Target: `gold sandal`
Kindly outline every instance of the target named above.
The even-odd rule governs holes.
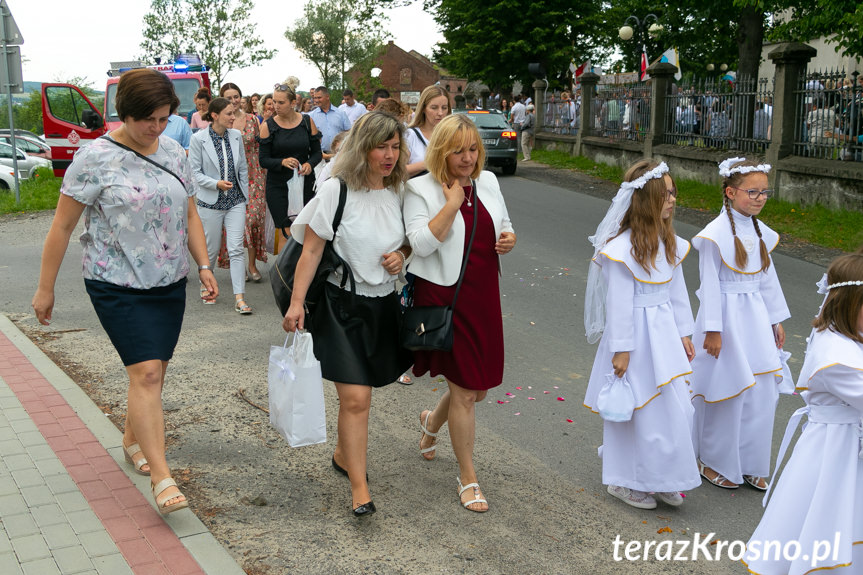
[[[146,476],[150,476],[150,471],[141,470],[144,465],[148,465],[148,461],[143,455],[142,449],[140,447],[136,442],[128,446],[123,445],[125,461],[134,467],[134,472],[140,475]],[[134,460],[133,455],[140,453],[143,456],[137,461]]]
[[[159,513],[163,516],[178,510],[184,509],[188,507],[188,501],[181,492],[163,497],[158,496],[171,486],[177,487],[176,483],[170,476],[160,481],[154,485],[151,484],[153,494]],[[184,497],[184,499],[168,506],[167,502],[179,497]]]

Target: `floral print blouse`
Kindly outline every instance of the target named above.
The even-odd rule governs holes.
[[[195,196],[193,180],[185,153],[180,145],[168,137],[159,136],[159,149],[149,158],[174,172],[182,181],[106,139],[97,139],[77,152],[63,180],[60,192],[85,205],[84,233],[79,237],[83,247],[83,275],[85,279],[103,281],[125,287],[145,289],[170,285],[186,277],[189,271],[187,210],[189,197]]]

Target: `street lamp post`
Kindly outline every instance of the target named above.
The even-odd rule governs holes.
[[[643,65],[642,73],[649,63],[647,61],[646,47],[647,37],[655,38],[662,32],[663,28],[659,22],[659,18],[655,15],[650,13],[640,19],[632,14],[624,21],[624,25],[618,31],[620,38],[625,41],[629,41],[638,33],[637,41],[641,40]],[[635,29],[630,24],[630,22],[634,23]]]

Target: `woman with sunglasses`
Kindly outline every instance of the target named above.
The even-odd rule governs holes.
[[[766,490],[769,473],[774,419],[780,384],[783,366],[780,354],[786,337],[782,324],[790,315],[770,254],[779,242],[779,235],[757,218],[773,191],[767,188],[770,165],[742,158],[732,158],[721,162],[719,172],[723,179],[724,206],[720,214],[693,239],[692,244],[699,252],[701,286],[697,293],[701,304],[697,315],[694,339],[696,356],[692,363],[692,399],[695,409],[693,437],[701,475],[711,483],[724,489],[736,489],[744,481],[759,490]]]
[[[285,234],[292,223],[288,216],[288,182],[295,173],[304,177],[303,204],[308,203],[314,195],[314,187],[315,181],[314,168],[322,159],[320,135],[312,119],[308,116],[297,112],[295,108],[296,95],[293,88],[287,84],[275,84],[272,97],[276,114],[261,125],[259,159],[261,167],[267,170],[266,185],[266,200],[276,228],[281,228]]]

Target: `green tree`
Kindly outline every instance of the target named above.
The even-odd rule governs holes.
[[[747,10],[724,0],[680,0],[671,4],[663,2],[630,0],[617,0],[604,11],[605,23],[598,28],[601,35],[600,42],[617,47],[624,57],[624,68],[630,71],[639,71],[642,41],[652,62],[664,51],[674,47],[679,49],[681,73],[702,76],[707,73],[707,65],[712,63],[717,71],[723,62],[742,75],[756,76],[760,57],[765,17],[763,13],[751,9]],[[663,30],[654,36],[642,33],[628,41],[621,40],[618,35],[619,29],[630,16],[636,16],[643,24],[648,14],[654,14]],[[655,21],[648,19],[648,26]],[[630,19],[630,26],[636,27]]]
[[[326,86],[333,88],[347,88],[345,73],[352,66],[362,64],[377,56],[381,45],[380,26],[383,20],[372,13],[362,16],[356,3],[346,0],[337,0],[329,3],[307,3],[304,9],[304,16],[285,32],[285,36],[305,58],[317,68]]]
[[[528,72],[528,64],[536,62],[543,65],[550,79],[560,82],[567,76],[570,62],[599,54],[602,50],[592,39],[592,32],[602,4],[599,0],[509,0],[505,2],[466,2],[462,0],[425,0],[425,9],[433,13],[444,37],[434,54],[436,61],[452,73],[483,81],[493,88],[502,89],[510,87],[516,79],[529,86],[533,79]]]
[[[151,10],[144,18],[144,40],[141,45],[146,60],[154,60],[159,57],[166,61],[177,53],[186,52],[198,53],[209,67],[212,83],[219,87],[230,71],[260,63],[273,57],[277,50],[265,49],[263,40],[258,36],[251,18],[251,12],[254,5],[253,0],[225,0],[215,4],[208,0],[152,0]]]
[[[845,3],[832,0],[735,0],[735,4],[772,15],[773,26],[768,29],[767,36],[772,41],[795,41],[806,42],[822,36],[828,38],[835,46],[836,51],[841,51],[850,56],[863,57],[863,35],[860,31],[863,26],[863,4],[856,2]]]

